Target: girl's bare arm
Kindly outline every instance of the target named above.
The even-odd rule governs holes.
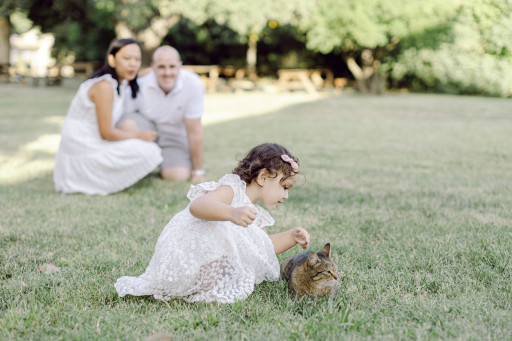
[[[233,189],[229,186],[220,186],[219,188],[193,200],[189,207],[190,212],[195,218],[212,221],[230,221],[241,226],[246,227],[252,223],[256,217],[257,211],[253,208],[246,206],[236,208],[231,206],[234,195]]]
[[[310,237],[307,231],[302,228],[298,227],[287,231],[275,234],[269,236],[272,242],[276,255],[286,251],[296,245],[298,242],[304,250],[309,246]]]

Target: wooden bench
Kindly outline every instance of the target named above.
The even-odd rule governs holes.
[[[183,65],[182,67],[188,70],[198,74],[201,78],[204,86],[208,93],[215,93],[217,88],[217,84],[219,79],[219,67],[215,65]],[[142,77],[148,74],[153,70],[152,67],[141,68],[138,73],[138,77]]]
[[[183,69],[184,68],[191,71],[196,73],[200,76],[203,81],[203,85],[204,85],[207,92],[211,94],[215,93],[217,89],[217,85],[219,80],[220,67],[216,65],[183,65]]]
[[[346,78],[335,78],[334,81],[334,85],[337,93],[341,94],[341,93],[343,89],[347,84],[348,83],[348,79]]]
[[[0,66],[0,81],[4,82],[2,81],[8,82],[10,77],[9,71],[10,65],[11,64],[5,63],[1,63]]]
[[[62,75],[61,71],[62,65],[58,64],[54,66],[49,68],[48,69],[47,74],[45,78],[45,82],[46,86],[58,86],[62,85],[63,76]]]
[[[102,66],[102,62],[77,62],[72,64],[72,65],[74,72],[74,76],[77,77],[81,77],[87,79],[98,69]]]
[[[287,90],[304,90],[310,94],[316,94],[318,89],[319,90],[326,88],[332,88],[333,84],[333,73],[328,69],[280,69],[278,72],[278,87]]]
[[[249,73],[248,68],[244,67],[235,67],[230,65],[221,67],[220,71],[220,75],[227,81],[229,91],[242,92],[245,90],[254,90],[256,86],[255,82],[249,79],[250,77]]]

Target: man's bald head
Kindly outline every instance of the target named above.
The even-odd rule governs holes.
[[[152,59],[153,64],[157,58],[158,59],[164,57],[172,57],[177,58],[181,62],[181,58],[179,53],[174,47],[167,45],[163,45],[165,46],[161,46],[154,51],[152,58]]]
[[[174,48],[170,46],[166,45],[157,48],[153,54],[152,67],[156,75],[159,87],[167,94],[174,88],[180,69],[182,65],[181,59],[178,51]]]

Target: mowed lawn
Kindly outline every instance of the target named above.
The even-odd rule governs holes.
[[[169,219],[188,204],[186,195],[191,183],[163,182],[155,171],[130,189],[108,197],[55,194],[52,181],[53,158],[59,139],[60,127],[77,84],[56,88],[0,84],[0,340],[30,340],[143,340],[157,332],[172,334],[176,340],[334,340],[412,339],[503,340],[512,338],[512,99],[422,94],[389,94],[381,96],[346,94],[309,98],[302,94],[220,94],[207,96],[205,120],[205,165],[208,180],[216,180],[230,171],[249,148],[263,142],[278,142],[288,147],[299,159],[304,177],[290,193],[290,199],[272,213],[277,225],[268,229],[272,234],[298,225],[310,230],[312,251],[330,241],[333,257],[341,272],[338,297],[291,299],[283,281],[259,284],[249,298],[231,305],[189,304],[180,299],[164,303],[149,297],[118,297],[113,284],[120,275],[141,275],[150,259],[158,236]],[[55,264],[60,270],[50,274],[38,270],[42,264]],[[296,247],[277,257],[282,260],[303,250]]]

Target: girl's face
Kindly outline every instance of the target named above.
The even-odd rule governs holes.
[[[120,49],[115,55],[116,56],[109,55],[109,62],[115,69],[120,82],[125,79],[129,81],[134,79],[141,65],[141,51],[140,47],[136,44],[128,44]]]
[[[270,174],[263,175],[261,179],[258,181],[261,186],[261,194],[260,199],[265,207],[270,210],[273,210],[286,199],[288,198],[288,193],[290,189],[294,186],[298,179],[298,175],[294,175],[290,177],[283,181],[280,180],[283,178],[284,174],[280,172],[277,176]]]

